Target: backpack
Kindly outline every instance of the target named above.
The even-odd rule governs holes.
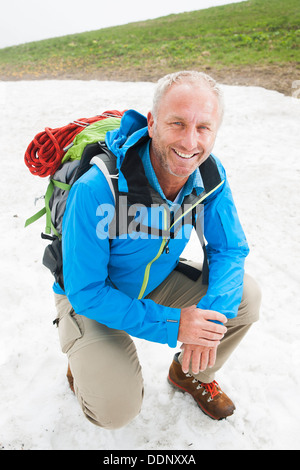
[[[106,132],[118,128],[124,112],[114,111],[107,111],[101,115],[88,119],[80,119],[60,128],[54,129],[46,128],[44,132],[38,134],[29,145],[24,156],[25,163],[32,174],[42,177],[49,176],[48,186],[44,197],[46,206],[24,222],[26,227],[45,215],[46,219],[45,231],[40,236],[52,241],[45,249],[42,262],[53,274],[56,281],[64,290],[62,258],[62,245],[61,241],[62,231],[62,221],[69,192],[73,184],[95,163],[104,174],[113,192],[115,191],[116,179],[116,158],[107,148],[104,141]]]

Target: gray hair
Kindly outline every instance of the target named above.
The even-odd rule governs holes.
[[[223,93],[220,87],[216,81],[210,76],[202,72],[194,71],[181,71],[169,74],[161,78],[157,83],[153,97],[152,112],[153,115],[156,119],[161,99],[172,85],[175,84],[186,82],[194,83],[200,85],[207,85],[211,90],[218,98],[220,115],[220,124],[223,118],[224,110],[224,102]]]

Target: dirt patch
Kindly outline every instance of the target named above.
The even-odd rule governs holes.
[[[206,67],[203,71],[215,78],[218,82],[229,85],[242,86],[256,86],[277,91],[290,97],[295,91],[296,81],[300,79],[300,68],[298,64],[288,64],[286,65],[248,66],[240,67],[225,67],[216,69],[212,67]],[[176,70],[164,66],[153,68],[137,68],[125,70],[123,69],[108,69],[88,70],[87,68],[79,70],[65,70],[61,72],[52,72],[46,71],[33,74],[29,73],[24,73],[20,74],[7,71],[0,72],[0,80],[7,81],[55,79],[84,80],[94,80],[137,81],[143,81],[154,82],[162,76]]]
[[[296,80],[300,80],[300,69],[293,65],[278,66],[273,65],[271,66],[256,67],[250,66],[238,69],[225,69],[217,71],[214,71],[213,75],[216,80],[223,84],[242,86],[257,86],[277,91],[286,95],[290,96],[295,92],[295,88],[292,87]]]

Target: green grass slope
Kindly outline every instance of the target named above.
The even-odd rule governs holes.
[[[242,70],[250,72],[256,70],[275,70],[294,75],[294,81],[299,74],[300,0],[249,0],[244,2],[163,17],[156,19],[46,40],[0,49],[0,79],[53,78],[107,78],[121,80],[153,80],[165,73],[176,70],[192,68],[211,71],[217,76],[229,71],[239,74]]]

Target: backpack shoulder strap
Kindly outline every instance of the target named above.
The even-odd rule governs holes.
[[[100,141],[96,143],[88,144],[83,151],[79,166],[78,166],[75,177],[73,183],[81,177],[94,164],[102,171],[107,180],[115,200],[116,185],[112,183],[112,179],[116,181],[118,176],[116,173],[116,158],[114,154],[109,150],[104,142]]]
[[[93,157],[90,162],[91,164],[95,164],[101,171],[104,175],[109,185],[114,198],[116,204],[118,198],[116,197],[117,189],[117,184],[118,174],[116,166],[116,158],[114,154],[107,148],[104,142],[98,142],[101,149],[101,154],[98,154]]]
[[[211,154],[200,166],[199,168],[203,181],[204,186],[206,193],[208,193],[214,188],[218,186],[221,182],[221,178],[216,162]]]

